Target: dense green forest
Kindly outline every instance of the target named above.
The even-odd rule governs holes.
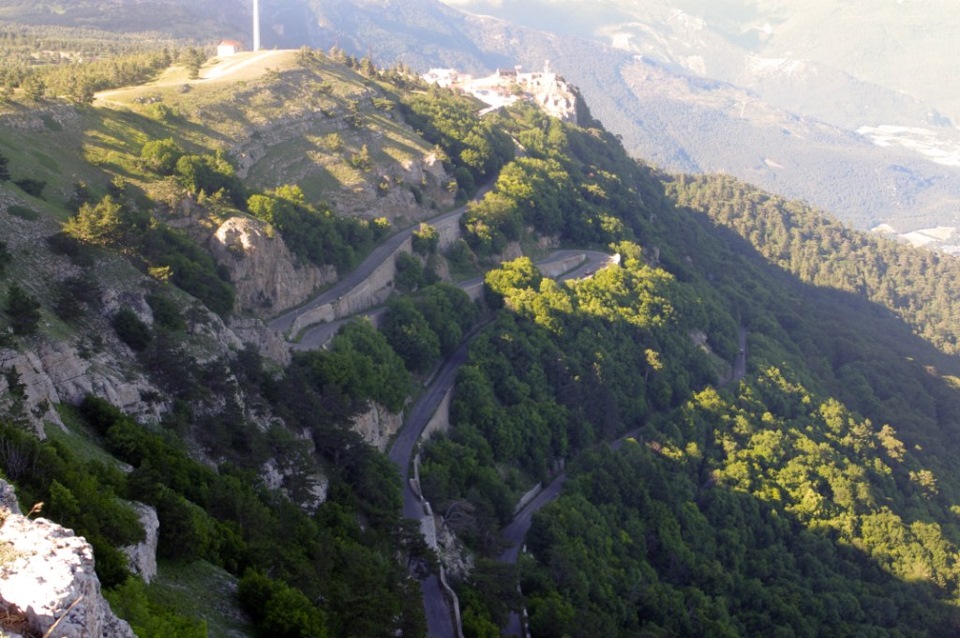
[[[96,91],[145,82],[166,68],[175,60],[187,66],[198,65],[208,56],[189,44],[156,34],[142,34],[122,35],[105,31],[54,26],[31,26],[3,22],[0,27],[0,91],[8,100],[18,88],[31,100],[60,97],[66,97],[78,103],[90,103]]]
[[[949,635],[958,628],[960,476],[954,465],[960,416],[960,368],[954,359],[960,320],[954,310],[960,266],[954,258],[916,251],[846,229],[817,212],[728,179],[668,176],[628,157],[618,139],[593,121],[570,126],[524,104],[478,120],[471,99],[420,84],[402,68],[377,69],[367,60],[302,51],[298,59],[313,72],[330,75],[334,59],[363,75],[371,106],[419,132],[442,158],[461,201],[482,191],[462,220],[463,238],[448,255],[450,268],[487,266],[481,305],[438,276],[437,236],[420,226],[378,330],[363,320],[346,323],[327,349],[295,353],[287,365],[267,364],[253,346],[206,359],[190,348],[207,320],[191,304],[197,301],[226,320],[236,313],[233,284],[195,236],[175,226],[149,186],[177,191],[214,219],[233,214],[254,216],[284,238],[301,261],[347,271],[388,234],[387,223],[342,217],[295,183],[256,188],[241,178],[228,155],[175,137],[182,116],[167,111],[126,147],[129,157],[102,165],[102,187],[76,182],[61,227],[42,247],[71,274],[45,290],[9,266],[25,257],[0,244],[4,348],[29,347],[55,330],[83,332],[101,318],[171,405],[160,424],[138,423],[99,396],[59,408],[66,422],[101,451],[93,458],[54,435],[42,442],[26,432],[21,382],[8,370],[0,465],[25,502],[46,501],[48,515],[90,539],[107,596],[143,636],[204,635],[204,622],[183,615],[130,575],[118,550],[143,534],[123,500],[140,500],[158,509],[162,564],[210,563],[234,575],[249,622],[264,636],[418,636],[426,631],[417,578],[437,562],[416,527],[401,518],[400,480],[393,465],[352,430],[351,421],[374,403],[401,414],[442,360],[471,338],[469,360],[458,370],[449,431],[423,445],[422,490],[475,558],[473,571],[456,582],[467,636],[498,635],[509,611],[525,603],[534,635]],[[542,276],[528,256],[500,263],[503,253],[545,238],[565,246],[607,249],[616,262],[580,280],[561,282]],[[518,569],[494,563],[520,495],[566,472],[565,494],[537,515]],[[146,276],[142,297],[153,319],[146,323],[129,293],[104,310],[108,255],[119,255]],[[286,466],[281,492],[268,489],[256,472],[276,458]],[[22,206],[12,213],[24,225],[41,213]],[[28,194],[31,183],[11,185],[4,156],[4,187]],[[743,353],[748,374],[737,379],[731,364]],[[375,158],[357,155],[358,170],[372,169]],[[346,125],[365,126],[358,105]],[[315,503],[322,480],[326,500]]]
[[[637,244],[616,244],[622,262],[580,282],[562,285],[541,278],[529,262],[511,262],[487,275],[489,303],[504,310],[475,344],[457,383],[450,435],[429,443],[424,453],[423,488],[442,509],[466,502],[472,515],[451,521],[480,555],[498,555],[497,530],[511,519],[517,498],[535,481],[548,481],[566,461],[627,431],[638,441],[619,454],[591,450],[576,463],[567,495],[536,517],[521,575],[535,635],[636,635],[845,635],[950,633],[958,619],[954,611],[957,491],[954,457],[957,402],[952,344],[949,283],[960,268],[955,259],[898,246],[848,230],[800,204],[781,200],[724,178],[672,178],[641,167],[617,173],[638,191],[633,209],[616,217]],[[507,608],[494,583],[504,574],[480,571],[464,583],[471,636],[503,624]],[[748,377],[731,385],[725,363],[735,358],[738,324],[748,332]],[[556,134],[551,152],[587,163],[586,174],[601,174],[597,152],[568,153]],[[574,202],[584,193],[568,184],[562,195]],[[538,206],[502,206],[499,210],[535,212]],[[561,179],[555,176],[545,191],[550,202]],[[704,349],[691,337],[699,331],[708,336]],[[851,272],[862,273],[860,286],[851,285]],[[936,280],[918,274],[941,270]]]
[[[205,560],[241,577],[241,603],[265,635],[326,636],[422,634],[422,608],[416,586],[407,576],[407,564],[430,563],[421,536],[400,519],[398,484],[393,466],[349,428],[349,418],[370,398],[396,407],[411,384],[402,362],[380,334],[364,323],[356,323],[338,336],[331,350],[303,354],[280,377],[265,373],[255,352],[247,350],[229,364],[243,391],[270,403],[288,426],[263,432],[245,418],[236,404],[214,418],[194,415],[187,406],[197,393],[235,394],[240,388],[225,386],[223,372],[213,365],[203,378],[169,372],[167,388],[183,405],[157,430],[146,429],[103,400],[89,396],[78,409],[78,427],[88,431],[109,454],[133,468],[129,474],[99,460],[82,460],[56,439],[40,442],[13,425],[3,426],[4,450],[0,457],[5,476],[17,483],[22,502],[47,502],[45,513],[87,537],[95,547],[98,573],[110,599],[134,606],[132,620],[149,636],[163,636],[168,622],[190,625],[172,609],[134,604],[142,586],[132,582],[123,557],[116,548],[143,537],[135,516],[115,499],[133,499],[154,506],[161,521],[159,559],[181,563]],[[283,497],[264,488],[254,469],[273,455],[294,466]],[[329,484],[327,501],[313,513],[296,505],[308,500],[317,467],[312,450],[324,461]],[[224,459],[216,470],[192,458],[180,438],[188,425],[197,429],[208,454]],[[310,433],[312,446],[289,434],[301,428]],[[311,602],[319,597],[326,602],[321,610]],[[377,600],[376,614],[368,601]],[[248,585],[254,593],[242,595]]]
[[[670,191],[680,205],[705,213],[718,224],[735,231],[769,262],[788,271],[807,283],[854,293],[893,311],[921,336],[945,352],[956,355],[960,346],[959,292],[957,260],[932,251],[919,249],[847,228],[824,213],[798,202],[776,197],[730,178],[721,176],[703,177],[681,176],[671,181]]]

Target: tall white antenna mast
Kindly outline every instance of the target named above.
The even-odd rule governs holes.
[[[259,0],[254,0],[253,5],[253,51],[259,51],[261,46],[260,39],[260,23]]]

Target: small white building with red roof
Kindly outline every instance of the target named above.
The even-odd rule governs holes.
[[[217,47],[217,57],[229,57],[243,51],[244,48],[242,43],[238,41],[225,39],[220,42]]]

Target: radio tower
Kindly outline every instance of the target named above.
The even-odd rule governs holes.
[[[260,41],[260,23],[259,0],[253,0],[253,51],[259,51],[261,46]]]

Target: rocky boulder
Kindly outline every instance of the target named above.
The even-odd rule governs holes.
[[[286,367],[291,361],[290,345],[261,320],[253,317],[231,317],[230,328],[244,344],[252,344],[264,358],[281,367]]]

